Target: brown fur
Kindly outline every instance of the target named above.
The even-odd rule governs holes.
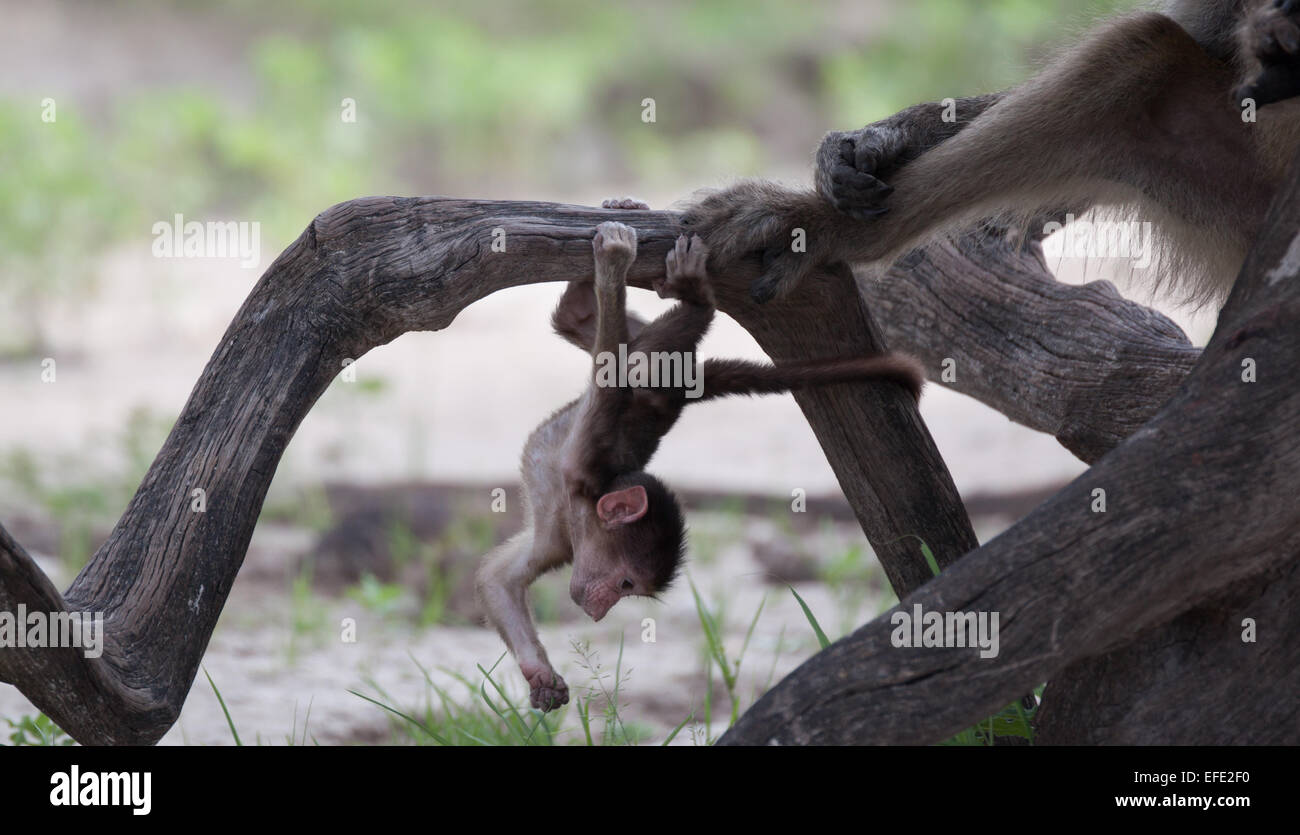
[[[1028,82],[1000,96],[964,101],[965,113],[949,130],[916,131],[921,141],[934,143],[918,153],[896,121],[827,137],[819,154],[818,192],[785,189],[769,183],[748,182],[708,196],[687,211],[687,222],[707,238],[717,265],[752,252],[767,252],[768,269],[751,290],[759,301],[790,292],[811,268],[830,261],[889,261],[932,236],[995,214],[1027,217],[1049,209],[1102,207],[1137,213],[1161,234],[1162,270],[1153,283],[1174,286],[1194,301],[1219,301],[1227,294],[1286,168],[1300,146],[1300,103],[1285,102],[1260,109],[1257,122],[1243,121],[1239,96],[1253,96],[1261,105],[1300,93],[1300,2],[1277,9],[1270,0],[1174,0],[1165,14],[1137,13],[1105,23]],[[791,252],[788,245],[794,228],[806,231],[807,253]]]

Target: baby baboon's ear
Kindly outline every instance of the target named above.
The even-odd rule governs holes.
[[[644,517],[649,507],[648,496],[644,486],[636,485],[604,494],[598,499],[596,507],[598,517],[607,524],[622,525],[634,522]]]

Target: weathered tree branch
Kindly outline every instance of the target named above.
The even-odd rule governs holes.
[[[1300,554],[1294,554],[1277,569],[1250,578],[1168,622],[1145,632],[1122,648],[1072,664],[1050,681],[1039,716],[1037,740],[1040,744],[1216,745],[1295,744],[1300,737],[1300,666],[1294,640],[1300,631]],[[1243,621],[1248,618],[1257,623],[1258,643],[1243,641]]]
[[[950,358],[956,379],[946,385],[994,407],[1013,420],[1052,435],[1085,462],[1092,463],[1147,422],[1186,377],[1200,353],[1174,323],[1160,313],[1123,298],[1108,281],[1077,286],[1053,280],[1036,243],[1020,246],[1017,235],[988,234],[981,228],[950,242],[938,242],[910,254],[881,277],[868,269],[859,274],[859,287],[891,346],[918,355],[934,373]]]
[[[281,455],[301,420],[345,362],[408,331],[445,328],[465,306],[497,290],[530,282],[591,279],[593,227],[611,216],[638,228],[638,258],[629,280],[647,288],[682,226],[676,213],[610,211],[552,204],[438,199],[370,198],[346,202],[323,213],[265,272],[223,337],[153,465],[114,531],[62,597],[9,535],[0,536],[0,610],[104,612],[107,648],[100,659],[85,659],[78,650],[0,649],[0,673],[77,740],[86,743],[152,743],[174,723],[244,556],[258,513]],[[913,589],[930,574],[906,534],[922,535],[949,563],[976,543],[946,469],[905,391],[890,385],[828,387],[799,399],[894,584]],[[752,329],[764,349],[777,359],[862,354],[881,345],[847,269],[832,269],[815,276],[798,302],[761,310],[749,301],[746,288],[759,269],[756,259],[714,279],[720,307]],[[491,250],[494,229],[505,230],[506,252]],[[193,510],[199,489],[207,506],[203,513]]]
[[[1005,705],[1026,689],[1070,667],[1056,707],[1053,685],[1048,687],[1046,741],[1297,741],[1295,700],[1270,687],[1284,681],[1283,693],[1295,694],[1297,652],[1288,629],[1295,619],[1275,608],[1297,597],[1295,557],[1300,550],[1300,507],[1294,500],[1300,456],[1300,392],[1290,385],[1289,372],[1300,355],[1300,260],[1293,255],[1300,226],[1300,170],[1295,166],[1221,316],[1215,336],[1178,392],[1152,419],[1052,500],[900,604],[904,611],[989,611],[1001,613],[1001,655],[985,662],[971,649],[894,648],[888,613],[808,661],[762,698],[723,739],[723,743],[935,742]],[[1211,701],[1185,691],[1209,663],[1231,659],[1236,670],[1247,655],[1251,674],[1234,676],[1236,703],[1251,702],[1250,721],[1226,730]],[[1171,659],[1169,638],[1201,643],[1186,662],[1150,672],[1140,691],[1170,698],[1182,688],[1182,714],[1157,720],[1125,686],[1135,683],[1134,660]],[[1222,615],[1240,611],[1253,590],[1264,593],[1254,599],[1276,633],[1254,645],[1241,642],[1241,622]],[[1242,365],[1249,358],[1262,370],[1259,384],[1243,382]],[[1118,687],[1099,687],[1109,662],[1122,682]],[[1096,489],[1109,496],[1106,513],[1091,512]],[[1104,447],[1105,431],[1092,430],[1086,448]],[[1102,718],[1104,698],[1119,694],[1118,704]],[[895,347],[916,347],[905,337]]]
[[[1093,463],[1149,419],[1177,387],[1199,354],[1173,324],[1155,312],[1121,299],[1105,281],[1080,287],[1057,284],[1052,278],[1036,245],[1021,246],[1017,236],[986,235],[982,230],[952,243],[937,243],[911,254],[880,280],[871,271],[860,275],[858,283],[893,347],[920,355],[932,370],[951,357],[960,373],[951,385],[1028,426],[1053,434],[1084,461]],[[1250,652],[1238,631],[1223,626],[1250,617],[1269,624],[1273,635],[1295,634],[1294,612],[1285,603],[1300,597],[1300,572],[1290,571],[1264,581],[1258,577],[1138,636],[1125,647],[1075,663],[1053,677],[1038,717],[1038,742],[1072,744],[1235,744],[1286,739],[1278,733],[1295,727],[1295,700],[1279,699],[1273,694],[1300,692],[1300,658],[1281,650]]]

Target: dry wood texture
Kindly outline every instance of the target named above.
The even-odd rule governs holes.
[[[0,649],[0,679],[11,683],[82,743],[152,743],[174,723],[240,565],[275,468],[296,427],[345,362],[408,331],[446,328],[464,307],[494,291],[526,283],[592,278],[591,240],[597,223],[615,218],[638,227],[638,259],[628,280],[647,288],[682,226],[676,213],[613,211],[543,203],[366,197],[326,210],[268,269],[230,325],[149,472],[114,531],[63,596],[56,591],[18,544],[5,534],[0,541],[0,610],[104,612],[106,634],[104,656],[86,660],[78,650]],[[899,538],[905,533],[923,536],[948,563],[977,544],[954,487],[908,393],[889,384],[836,386],[799,398],[895,585],[914,589],[930,575],[915,545]],[[756,261],[739,265],[716,282],[720,306],[749,326],[772,357],[861,355],[881,345],[846,268],[821,272],[799,304],[761,309],[749,302],[745,289],[759,268]],[[193,490],[205,491],[206,512],[192,511]],[[494,230],[504,230],[505,251],[493,251]]]
[[[907,394],[891,385],[841,386],[801,395],[798,399],[899,595],[934,609],[986,609],[1003,615],[1000,657],[982,661],[969,650],[895,650],[880,619],[814,657],[753,706],[724,742],[929,742],[970,724],[1048,678],[1066,672],[1053,739],[1110,741],[1146,721],[1146,739],[1160,739],[1167,725],[1132,708],[1099,725],[1096,676],[1130,682],[1142,642],[1210,605],[1233,637],[1237,610],[1277,615],[1296,598],[1296,572],[1286,570],[1300,544],[1294,489],[1300,456],[1295,430],[1300,396],[1288,376],[1297,363],[1298,263],[1291,251],[1300,205],[1289,190],[1230,301],[1214,341],[1201,358],[1166,321],[1104,289],[1067,290],[1051,283],[1036,258],[998,238],[932,246],[898,266],[890,280],[858,288],[844,266],[822,269],[789,301],[757,308],[745,292],[759,268],[756,257],[714,276],[720,307],[744,325],[775,360],[861,354],[885,343],[867,308],[883,313],[890,346],[922,354],[934,376],[943,357],[957,358],[958,386],[1057,438],[1098,466],[1001,537],[979,550],[953,485]],[[345,362],[406,332],[446,328],[464,307],[496,290],[531,282],[590,279],[593,227],[612,216],[638,229],[638,257],[629,280],[646,288],[683,223],[677,213],[610,211],[557,204],[424,198],[364,198],[326,210],[266,271],[225,334],[157,458],[112,535],[62,596],[18,544],[0,528],[0,610],[104,612],[107,635],[104,656],[87,660],[77,649],[0,649],[0,674],[82,743],[153,743],[174,723],[240,565],[278,460],[302,419]],[[1259,715],[1272,717],[1249,675],[1256,661],[1264,667],[1260,686],[1276,686],[1284,664],[1296,670],[1296,650],[1266,645],[1275,663],[1238,659],[1238,697],[1258,693]],[[1183,667],[1190,673],[1233,653],[1263,655],[1266,644],[1234,645],[1218,634]],[[914,545],[904,534],[924,537],[948,570],[933,582]],[[1174,668],[1151,675],[1150,690],[1172,698],[1181,674]],[[1248,356],[1260,365],[1260,383],[1241,383],[1240,362]],[[1090,512],[1093,488],[1108,491],[1107,513]],[[193,491],[206,495],[206,512],[192,511]],[[505,231],[505,251],[493,251],[494,230]]]

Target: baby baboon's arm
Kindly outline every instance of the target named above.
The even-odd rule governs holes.
[[[591,384],[580,401],[564,453],[562,470],[566,487],[571,492],[590,498],[598,497],[612,474],[638,468],[628,460],[628,451],[622,441],[621,419],[632,399],[632,390],[626,386],[608,384],[599,375],[620,357],[619,346],[627,346],[630,337],[626,313],[626,274],[636,256],[636,231],[616,221],[599,224],[594,240],[596,318]]]
[[[606,222],[599,225],[593,243],[595,260],[594,285],[597,307],[596,339],[592,354],[618,351],[619,345],[626,345],[630,339],[626,316],[626,275],[636,255],[637,242],[635,229],[617,222]]]
[[[596,300],[593,282],[571,280],[562,295],[552,316],[552,327],[556,334],[590,354],[595,344],[596,332]],[[628,333],[634,344],[647,323],[635,314],[628,312],[626,318]]]
[[[589,353],[593,350],[596,336],[597,309],[594,284],[586,281],[570,281],[552,316],[552,326],[554,331],[565,340]],[[601,208],[625,210],[649,210],[647,203],[631,197],[602,200]],[[629,337],[634,341],[646,324],[645,320],[627,311],[625,315]]]
[[[655,281],[653,286],[661,297],[678,299],[682,302],[659,317],[651,325],[630,312],[625,313],[630,351],[674,351],[693,350],[709,326],[715,309],[712,291],[705,272],[708,249],[697,235],[693,242],[682,236],[667,257],[665,277]],[[597,306],[593,283],[574,281],[567,287],[552,317],[553,328],[558,335],[587,352],[593,352],[596,340]]]

